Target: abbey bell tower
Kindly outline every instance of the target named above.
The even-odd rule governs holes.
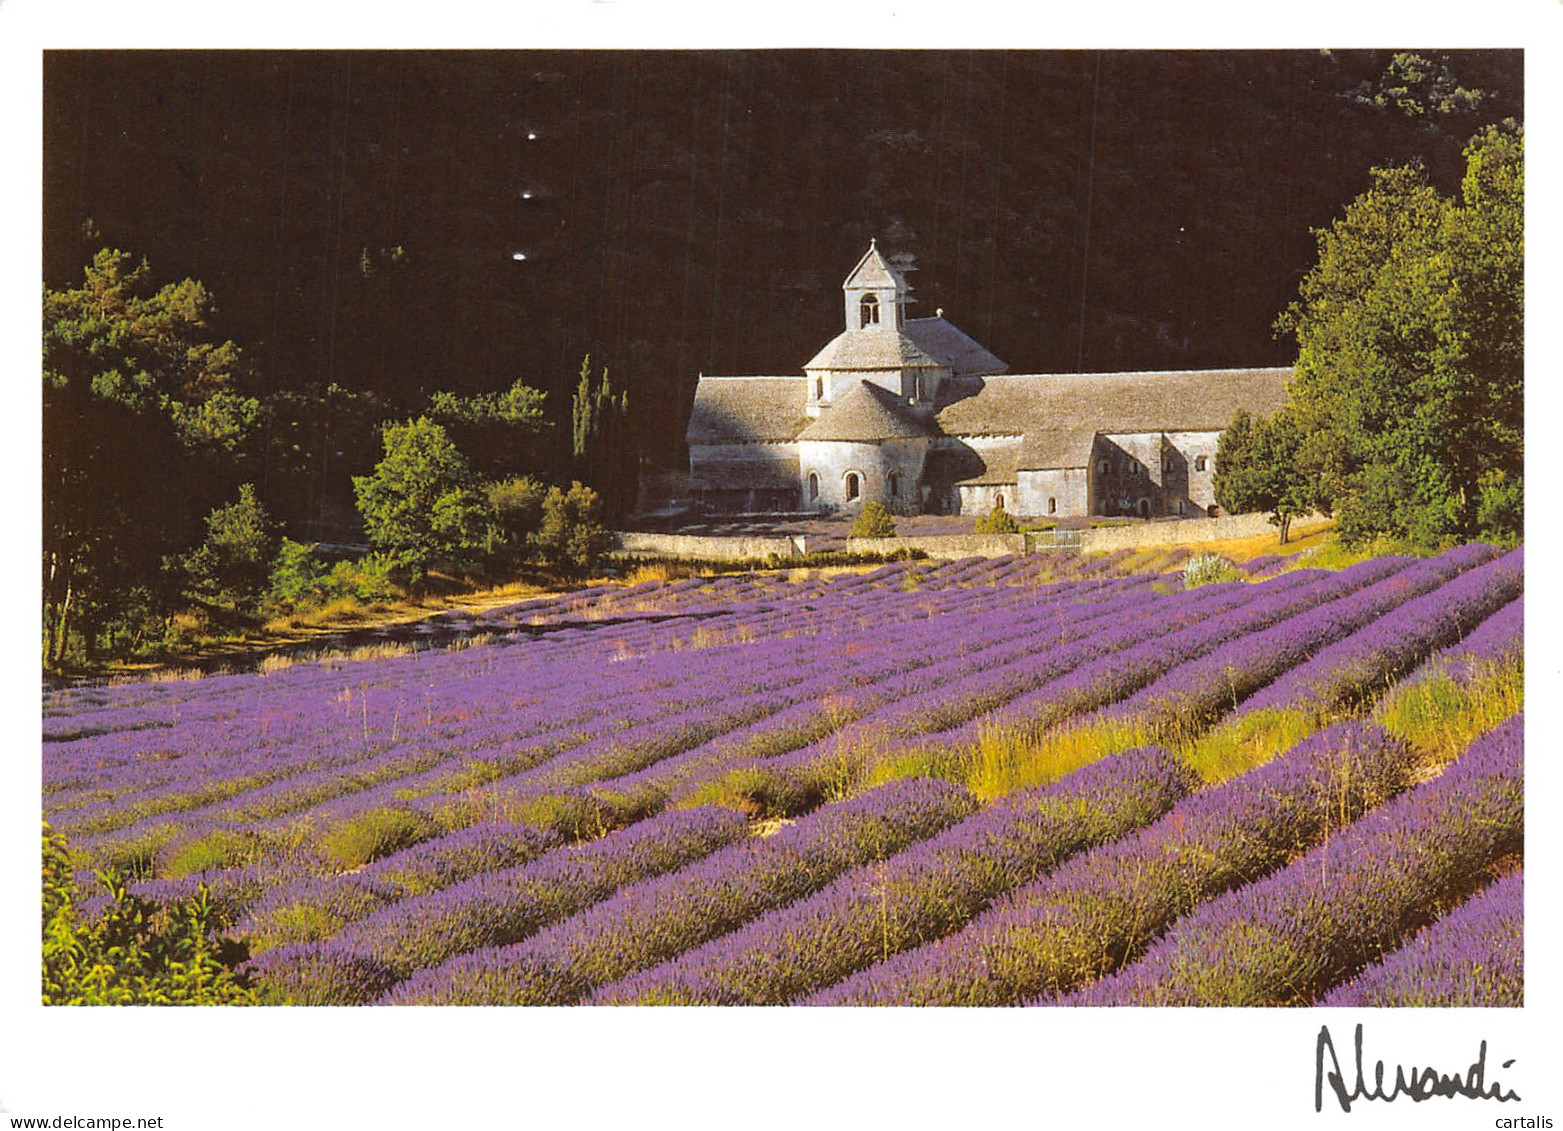
[[[882,329],[899,330],[905,322],[904,306],[910,299],[910,288],[902,274],[890,266],[878,251],[875,241],[871,241],[871,246],[843,283],[845,303],[845,328],[850,331],[864,329]]]

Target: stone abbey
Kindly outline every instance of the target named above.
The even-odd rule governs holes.
[[[853,512],[873,500],[900,514],[976,514],[997,507],[1028,516],[1140,515],[1144,517],[1217,514],[1212,485],[1218,435],[1239,408],[1266,417],[1286,403],[1290,368],[1011,375],[1006,364],[942,316],[908,318],[910,289],[903,274],[872,245],[843,283],[845,329],[804,365],[802,376],[701,376],[687,433],[692,488],[704,509],[716,512]]]

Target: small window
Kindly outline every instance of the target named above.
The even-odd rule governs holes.
[[[1140,517],[1150,517],[1151,508],[1149,500],[1141,497],[1138,501],[1137,511]]]
[[[820,487],[819,474],[811,472],[808,477],[808,496],[811,502],[819,499]]]
[[[1057,510],[1057,503],[1055,497],[1050,497],[1048,501],[1048,514],[1056,514]]]
[[[814,395],[816,401],[823,399],[824,395],[823,382],[822,378],[816,377],[814,383]]]
[[[845,479],[845,483],[846,499],[851,500],[859,498],[861,491],[859,474],[855,473],[848,473]]]
[[[1164,457],[1162,469],[1164,473],[1172,473],[1175,469],[1175,461],[1170,454]]]
[[[860,329],[880,323],[879,300],[875,294],[865,294],[860,303]]]
[[[901,494],[901,473],[897,471],[890,471],[888,478],[889,493],[894,498],[899,498]]]
[[[1111,465],[1109,460],[1105,460],[1100,461],[1099,468],[1100,474],[1105,475],[1103,476],[1110,474]]]
[[[1201,455],[1195,458],[1194,469],[1197,472],[1204,472],[1207,468],[1207,456]]]
[[[1000,492],[995,495],[995,509],[1002,511],[1005,509],[1005,502],[1004,495]]]

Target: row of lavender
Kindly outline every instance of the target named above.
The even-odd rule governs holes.
[[[237,911],[250,908],[246,929],[256,941],[273,944],[315,939],[330,941],[280,948],[267,961],[278,986],[291,986],[300,1000],[365,1000],[390,988],[398,1000],[578,1000],[700,944],[715,945],[757,915],[780,911],[777,902],[798,905],[800,890],[784,882],[797,860],[816,888],[840,875],[844,883],[860,868],[879,869],[870,889],[878,897],[878,917],[859,931],[859,957],[816,986],[791,987],[760,1000],[789,1000],[933,937],[943,937],[1001,892],[1037,877],[1018,874],[994,887],[994,876],[1009,877],[1019,866],[999,846],[1007,834],[967,833],[975,845],[938,859],[965,859],[971,878],[963,893],[940,892],[938,925],[900,930],[901,912],[891,913],[895,853],[907,844],[880,833],[869,856],[837,855],[828,867],[806,853],[794,859],[784,851],[793,840],[809,841],[803,833],[733,843],[747,863],[740,866],[724,857],[701,879],[675,870],[664,878],[669,890],[641,898],[640,912],[615,911],[613,902],[589,913],[597,916],[564,930],[572,911],[586,912],[601,895],[638,876],[651,876],[685,861],[677,852],[651,872],[605,872],[569,895],[539,896],[523,881],[525,907],[516,911],[517,889],[494,877],[533,870],[554,871],[552,892],[584,866],[575,858],[591,848],[609,861],[620,838],[657,837],[664,826],[677,832],[683,811],[651,816],[668,805],[696,801],[709,786],[781,770],[772,780],[797,780],[797,765],[812,766],[813,782],[779,807],[779,811],[804,812],[832,791],[818,769],[845,751],[876,750],[869,761],[886,766],[884,746],[950,747],[974,726],[1008,710],[1012,719],[1043,727],[1184,674],[1203,657],[1280,629],[1321,633],[1345,646],[1357,640],[1357,653],[1392,658],[1356,668],[1338,686],[1366,688],[1403,671],[1432,648],[1465,631],[1518,592],[1519,555],[1496,560],[1491,552],[1478,547],[1418,565],[1401,560],[1368,564],[1338,576],[1301,573],[1259,586],[1220,586],[1176,597],[1159,596],[1143,581],[1044,587],[1005,585],[989,564],[962,563],[939,593],[905,582],[911,569],[879,571],[870,584],[855,578],[840,601],[810,600],[827,606],[817,621],[807,621],[815,609],[759,600],[739,614],[729,608],[700,610],[705,624],[725,616],[725,630],[738,629],[734,643],[703,649],[679,649],[667,619],[626,625],[608,622],[546,635],[527,642],[526,693],[518,694],[516,674],[495,684],[491,667],[518,667],[509,649],[496,653],[506,664],[483,660],[477,670],[467,668],[448,698],[427,661],[411,674],[439,693],[440,723],[457,746],[484,713],[520,714],[529,706],[545,709],[562,694],[573,695],[571,707],[580,707],[582,689],[602,688],[566,722],[539,731],[570,739],[537,746],[531,755],[517,755],[517,743],[500,728],[488,742],[470,745],[459,755],[426,763],[395,749],[398,718],[394,712],[387,736],[382,713],[370,727],[370,698],[393,690],[385,665],[375,665],[374,682],[340,685],[341,716],[358,711],[364,745],[345,751],[321,741],[319,758],[339,758],[318,783],[276,780],[257,787],[244,785],[245,774],[233,775],[240,786],[207,803],[156,810],[159,788],[165,798],[180,796],[178,776],[127,794],[156,809],[106,832],[101,843],[147,835],[180,820],[158,851],[219,848],[218,836],[238,833],[242,858],[245,837],[283,837],[303,816],[330,826],[362,815],[409,814],[423,821],[411,838],[422,843],[381,859],[355,875],[310,877],[332,863],[303,853],[292,872],[274,857],[224,870]],[[1154,816],[1149,810],[1127,825],[1107,823],[1107,832],[1051,832],[1073,846],[1040,857],[1050,864],[1087,844],[1116,838]],[[620,669],[634,669],[637,649],[657,662],[641,665],[646,712],[632,710],[636,698],[614,683]],[[282,736],[276,748],[287,751],[308,728],[287,715],[284,697],[270,725]],[[586,814],[605,822],[599,829],[640,822],[599,842],[572,845],[565,842],[582,834]],[[1163,758],[1162,809],[1194,784]],[[1364,650],[1364,631],[1398,616],[1386,638],[1391,647]],[[770,667],[763,661],[779,625],[798,633]],[[191,722],[208,727],[195,746],[223,732],[222,719],[193,708]],[[1301,657],[1271,664],[1242,695],[1301,663]],[[579,653],[580,667],[554,682],[547,679],[572,649]],[[685,661],[708,661],[713,694],[703,699],[699,662],[686,670]],[[842,807],[828,804],[798,823],[835,820]],[[65,749],[106,745],[103,735],[56,742]],[[948,656],[950,641],[972,638],[983,643],[962,655]],[[345,977],[356,990],[304,990],[312,978],[328,987]],[[473,684],[485,690],[468,698],[466,714],[450,705]],[[664,929],[648,910],[665,906],[677,921]],[[827,921],[822,935],[798,953],[841,937]],[[876,628],[838,630],[854,618],[873,617]],[[725,889],[718,911],[695,894]],[[785,956],[770,956],[758,964],[769,970],[786,969]],[[120,759],[126,780],[133,782],[138,757]],[[89,813],[102,797],[60,810]],[[163,717],[155,729],[177,731],[183,722]],[[493,973],[500,968],[535,971],[535,977]],[[695,860],[713,849],[697,836]],[[667,734],[649,735],[664,720],[674,720]],[[498,687],[505,711],[494,712],[492,694]],[[862,774],[835,783],[860,789]],[[862,942],[877,924],[877,949]],[[56,791],[67,804],[76,797],[68,786]],[[941,866],[932,873],[961,875],[961,869]],[[616,635],[607,657],[604,629]],[[177,763],[188,751],[150,764]],[[473,663],[471,651],[446,657]],[[693,725],[717,713],[715,727]],[[820,703],[820,684],[836,692]],[[1087,677],[1059,690],[1079,670]],[[1006,812],[1002,802],[978,817]],[[688,1000],[715,1000],[703,989]],[[99,750],[98,757],[111,770],[114,761]],[[1034,708],[1056,703],[1053,716]],[[483,789],[474,786],[494,777],[502,780]],[[644,929],[656,935],[655,947],[646,942]],[[513,948],[495,960],[495,947]],[[667,991],[669,1001],[690,990]],[[1128,668],[1130,676],[1114,675],[1114,668]],[[489,989],[472,989],[474,976]],[[726,888],[712,879],[730,875]],[[414,752],[431,760],[438,751]],[[389,744],[378,752],[372,738]],[[558,930],[545,927],[564,916]],[[432,727],[433,705],[423,727]],[[299,763],[311,767],[308,751]],[[698,673],[693,685],[683,676]],[[470,959],[459,956],[480,947]]]
[[[632,968],[669,949],[688,946],[731,918],[709,913],[712,893],[722,890],[719,875],[743,887],[747,877],[714,860],[644,886],[538,935],[535,941],[497,950],[483,950],[426,971],[397,988],[385,1000],[403,1002],[561,1003],[580,999],[609,974]],[[813,900],[780,915],[781,919],[814,918],[814,928],[790,931],[781,952],[762,948],[741,964],[748,994],[731,995],[662,986],[630,1000],[707,1001],[780,1001],[799,991],[796,970],[805,961],[812,977],[826,982],[881,952],[899,949],[918,932],[940,934],[939,926],[907,924],[930,906],[928,885],[939,885],[934,905],[946,917],[966,903],[968,911],[992,897],[992,877],[1017,866],[998,849],[995,833],[978,821],[962,827],[957,838],[977,839],[983,851],[965,853],[965,869],[986,878],[953,898],[949,887],[961,873],[961,849],[933,842],[919,850],[924,862],[919,869],[915,853],[891,862],[919,875],[922,883],[895,884],[897,868],[879,865],[841,882],[854,913],[843,915],[837,907],[822,916]],[[1329,799],[1341,820],[1361,810],[1352,798],[1381,796],[1405,769],[1403,751],[1366,768],[1350,761],[1332,766],[1338,779],[1327,783],[1297,773],[1296,760],[1280,768],[1281,800],[1266,794],[1264,777],[1244,782],[1243,788],[1262,797],[1272,809],[1298,803],[1299,780],[1308,782],[1312,797]],[[401,930],[386,922],[361,925],[316,953],[306,949],[276,958],[281,968],[337,967],[358,947],[370,951],[356,960],[381,967],[408,933],[406,907],[389,917]],[[430,937],[439,922],[464,922],[463,895],[414,907],[412,938]],[[1272,855],[1295,849],[1299,839],[1294,820],[1277,822],[1272,812],[1268,838],[1260,837]],[[1243,795],[1205,794],[1201,799],[1207,814],[1243,808]],[[1264,861],[1253,858],[1254,840],[1237,842],[1250,854],[1236,863],[1223,861],[1227,875],[1251,875]],[[1516,643],[1518,626],[1517,601],[1491,620]],[[740,948],[748,930],[726,937],[716,948]],[[1451,610],[1462,609],[1461,595],[1474,587],[1468,583],[1451,591]],[[1047,862],[1057,856],[1037,852],[1035,843],[1022,859]],[[1159,920],[1138,908],[1134,920],[1143,927]],[[1090,779],[1076,775],[1069,787],[1090,790]],[[462,950],[462,945],[442,942],[435,955]],[[1187,895],[1197,890],[1185,878],[1173,889]],[[1500,635],[1489,628],[1474,635],[1471,642]],[[755,978],[770,985],[770,992],[755,992]],[[1002,823],[1005,806],[996,806],[991,818]],[[288,983],[297,991],[300,984],[296,971]],[[1135,794],[1131,788],[1118,793],[1120,799]],[[760,933],[777,929],[770,919]],[[1266,831],[1264,819],[1249,822]]]

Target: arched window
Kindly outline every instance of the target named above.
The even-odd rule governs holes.
[[[876,325],[880,322],[879,301],[876,295],[870,293],[863,296],[860,303],[860,328]]]
[[[817,473],[811,472],[808,477],[808,496],[811,502],[819,499],[820,487],[820,481]]]
[[[901,492],[901,472],[892,470],[888,476],[889,494],[894,498],[900,498]]]
[[[1163,473],[1172,473],[1175,469],[1175,462],[1172,455],[1169,453],[1163,457]]]
[[[821,377],[816,377],[814,383],[814,396],[816,401],[822,400],[824,395],[823,380]]]
[[[1197,472],[1204,472],[1207,468],[1207,456],[1201,455],[1195,458],[1194,469]]]
[[[860,478],[857,472],[848,472],[845,478],[845,495],[848,500],[857,499],[860,495],[861,491]]]
[[[1048,501],[1048,514],[1056,514],[1057,510],[1057,503],[1055,497],[1050,497]]]
[[[1005,510],[1005,503],[1004,496],[1001,492],[995,494],[995,509],[1001,511]]]
[[[1104,459],[1099,462],[1099,471],[1103,476],[1110,474],[1111,465],[1109,460]]]

